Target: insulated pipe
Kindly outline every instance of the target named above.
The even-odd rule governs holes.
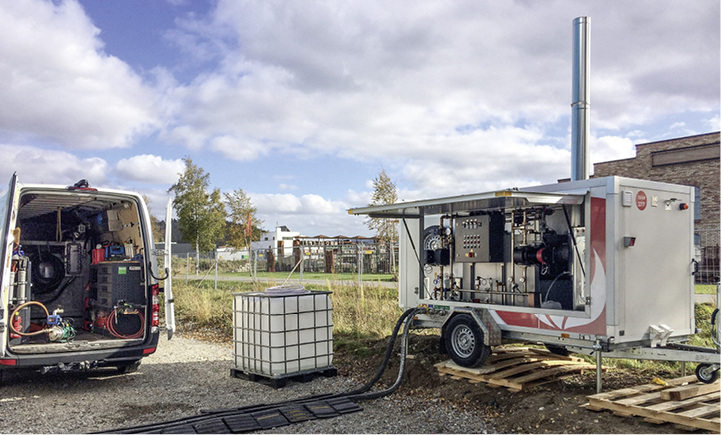
[[[573,20],[573,88],[572,117],[572,162],[571,181],[589,179],[589,152],[588,147],[590,103],[589,99],[590,55],[590,17],[578,17]]]

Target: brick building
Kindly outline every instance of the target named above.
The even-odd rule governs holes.
[[[708,277],[696,276],[702,280],[712,280],[712,275],[719,275],[719,234],[721,209],[720,200],[721,195],[720,188],[721,177],[720,164],[720,132],[709,133],[636,145],[636,157],[632,158],[598,163],[594,163],[594,177],[601,177],[613,175],[692,186],[696,187],[695,235],[698,248],[698,260],[701,274]]]

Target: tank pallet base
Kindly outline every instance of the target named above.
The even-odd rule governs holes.
[[[665,385],[649,384],[601,393],[587,397],[588,403],[582,406],[589,410],[596,411],[609,410],[624,417],[633,416],[644,418],[644,421],[655,424],[672,423],[679,429],[693,431],[701,429],[717,433],[719,429],[720,389],[719,381],[713,384],[699,383],[694,375],[665,381]]]
[[[267,384],[275,388],[281,388],[285,386],[288,381],[299,382],[307,382],[311,381],[318,376],[331,377],[337,376],[337,369],[334,367],[327,367],[325,368],[312,370],[281,375],[275,375],[271,376],[245,371],[239,369],[231,368],[230,373],[232,377],[245,379],[251,381]]]

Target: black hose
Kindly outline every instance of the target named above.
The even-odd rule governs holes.
[[[63,261],[48,251],[47,258],[42,252],[38,245],[37,254],[30,252],[31,272],[30,270],[33,284],[33,294],[38,295],[42,295],[51,293],[58,288],[65,276],[65,265]],[[52,276],[46,277],[41,273],[40,268],[45,261],[51,264]]]
[[[384,359],[378,369],[374,377],[365,384],[357,389],[351,391],[345,394],[352,395],[363,393],[371,389],[382,376],[392,355],[394,344],[401,326],[408,317],[416,313],[420,309],[414,308],[405,311],[398,320],[395,326],[385,353]]]
[[[41,301],[44,305],[49,305],[58,299],[64,292],[71,283],[75,280],[76,276],[74,275],[58,290],[56,291],[55,295],[48,300],[46,301]]]
[[[406,320],[401,345],[400,364],[398,374],[395,382],[388,389],[363,394],[353,395],[346,394],[345,397],[352,400],[370,400],[380,398],[393,393],[400,387],[405,373],[405,365],[408,347],[408,338],[410,327],[412,323],[412,314],[414,314],[420,309],[411,309],[411,318]]]
[[[261,411],[278,407],[289,404],[301,404],[314,401],[341,398],[347,398],[351,400],[368,400],[380,398],[393,393],[400,387],[405,371],[405,365],[408,343],[408,337],[413,315],[423,310],[420,308],[413,308],[404,312],[395,325],[384,359],[375,376],[368,382],[362,386],[349,392],[332,394],[322,394],[268,404],[261,404],[220,410],[206,411],[203,415],[181,418],[165,422],[139,426],[111,431],[118,433],[145,433],[176,424],[195,424],[210,419],[229,416],[244,413]],[[405,322],[401,346],[401,357],[399,371],[395,382],[388,389],[367,393],[381,377],[387,367],[400,328]]]

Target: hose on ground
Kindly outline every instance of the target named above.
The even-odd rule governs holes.
[[[388,389],[368,393],[353,395],[345,394],[346,397],[353,400],[370,400],[379,398],[393,393],[400,387],[405,373],[405,366],[408,348],[408,341],[410,326],[412,322],[413,315],[420,310],[418,308],[406,311],[411,313],[409,315],[405,320],[405,324],[401,344],[400,364],[396,381]],[[388,349],[392,349],[392,342],[388,348]]]
[[[214,418],[230,416],[242,413],[256,412],[291,404],[301,404],[319,400],[326,400],[344,397],[353,400],[370,400],[379,398],[393,393],[400,387],[405,373],[405,364],[407,355],[409,331],[413,321],[413,316],[424,309],[418,308],[413,308],[404,312],[396,323],[383,360],[376,374],[370,381],[358,388],[348,392],[332,394],[322,394],[268,404],[257,404],[243,407],[208,411],[204,411],[202,415],[182,418],[164,422],[121,429],[112,431],[118,433],[145,433],[178,424],[194,424]],[[395,382],[389,388],[373,392],[367,392],[380,380],[387,366],[393,352],[394,345],[401,327],[403,325],[403,332],[401,344],[401,353],[399,371]]]
[[[348,395],[357,395],[369,391],[382,376],[392,355],[396,339],[399,331],[404,322],[409,316],[411,317],[416,314],[419,310],[418,308],[413,308],[407,310],[401,315],[396,324],[393,331],[382,362],[373,378],[365,384],[359,388],[346,393]]]

